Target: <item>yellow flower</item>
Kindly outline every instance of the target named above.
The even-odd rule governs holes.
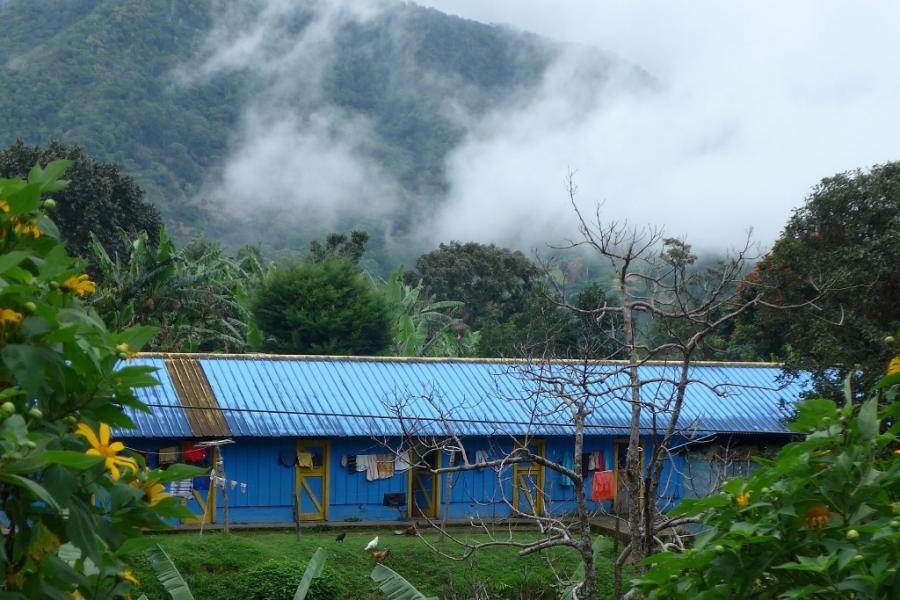
[[[2,308],[0,311],[0,325],[4,326],[8,325],[17,326],[21,323],[23,316],[22,314],[12,309]]]
[[[751,493],[752,492],[748,491],[741,494],[735,498],[735,501],[738,506],[742,508],[747,506],[749,502]]]
[[[143,482],[133,481],[130,485],[141,490],[144,492],[144,499],[148,504],[150,506],[154,506],[166,498],[170,497],[170,494],[165,491],[165,486],[156,479],[149,479]]]
[[[816,505],[809,508],[804,515],[805,526],[809,529],[820,529],[826,527],[831,516],[829,509],[825,506],[821,505]]]
[[[83,297],[88,294],[92,294],[96,292],[96,284],[91,280],[87,274],[81,274],[81,275],[69,277],[60,285],[60,289],[71,292],[81,297]]]
[[[137,352],[131,351],[129,346],[127,342],[123,342],[115,347],[119,351],[123,358],[130,360],[137,355]]]
[[[895,374],[900,373],[900,354],[898,354],[893,357],[888,366],[886,373],[886,375],[891,375]]]
[[[41,230],[35,222],[31,221],[15,223],[14,231],[21,235],[30,235],[36,239],[40,238],[42,234]]]
[[[86,451],[86,455],[105,457],[105,467],[110,471],[111,478],[116,482],[120,477],[120,466],[130,469],[133,473],[137,473],[138,469],[136,461],[132,458],[117,456],[124,448],[124,444],[117,442],[110,443],[110,430],[107,424],[101,423],[99,429],[99,438],[87,424],[81,422],[77,428],[76,435],[82,435],[92,447]]]
[[[130,569],[126,569],[123,573],[120,574],[121,579],[129,582],[136,586],[140,584],[139,580],[138,580]]]
[[[5,213],[9,213],[10,211],[10,207],[8,203],[5,199],[1,198],[0,199],[0,211],[4,212]]]

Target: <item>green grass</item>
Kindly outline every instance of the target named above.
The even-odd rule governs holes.
[[[362,549],[375,534],[380,536],[380,549],[390,548],[391,554],[384,563],[405,577],[423,593],[453,600],[475,598],[474,589],[484,589],[486,595],[478,596],[502,599],[531,600],[557,598],[555,579],[548,563],[565,575],[571,572],[579,560],[574,550],[557,549],[538,555],[519,557],[515,548],[493,547],[480,550],[472,557],[463,561],[452,561],[433,552],[418,538],[393,535],[390,530],[349,530],[343,544],[334,542],[335,530],[331,532],[304,532],[299,543],[293,532],[244,532],[227,535],[220,533],[181,533],[152,536],[170,555],[198,599],[223,597],[232,580],[248,569],[269,560],[295,560],[305,563],[319,545],[327,551],[326,575],[334,579],[346,600],[381,600],[385,599],[369,576],[375,561]],[[151,600],[167,598],[146,561],[141,557],[136,560],[135,571],[143,584],[134,598],[145,592]],[[611,587],[612,558],[602,555],[598,561],[599,597],[607,597]],[[425,532],[425,536],[444,552],[458,556],[463,553],[461,548],[448,540],[438,544],[436,532]],[[487,537],[456,529],[452,534],[476,541],[486,541]],[[515,535],[517,540],[535,539],[536,533],[520,532]]]

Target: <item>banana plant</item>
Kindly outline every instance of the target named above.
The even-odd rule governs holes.
[[[437,596],[426,596],[419,591],[403,577],[388,567],[381,564],[376,564],[370,576],[378,585],[380,590],[385,593],[390,600],[438,600]]]
[[[182,248],[177,248],[163,227],[157,244],[153,247],[146,234],[139,235],[132,243],[128,257],[110,256],[96,237],[92,236],[91,248],[94,263],[100,274],[98,290],[92,301],[93,307],[109,326],[117,329],[136,324],[153,324],[159,331],[149,345],[149,349],[167,351],[244,351],[257,345],[258,332],[251,323],[249,307],[250,289],[264,277],[263,269],[255,255],[248,255],[236,260],[224,255],[220,246],[196,239]]]
[[[432,302],[423,293],[423,285],[421,281],[414,286],[410,286],[403,281],[404,270],[402,265],[393,271],[385,282],[384,293],[393,314],[394,324],[394,352],[401,356],[465,356],[474,354],[478,340],[478,332],[471,332],[468,328],[457,316],[464,306],[462,302],[449,300]]]

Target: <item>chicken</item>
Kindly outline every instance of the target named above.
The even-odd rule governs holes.
[[[346,536],[346,532],[341,532],[336,536],[335,540],[336,542],[341,543],[343,542]]]
[[[415,536],[419,534],[417,526],[414,522],[413,524],[406,528],[401,530],[395,530],[394,533],[396,535],[402,535]]]
[[[372,552],[372,556],[376,562],[382,562],[388,557],[390,553],[390,549],[386,549],[382,551],[376,551]]]
[[[379,537],[377,536],[369,542],[365,547],[365,551],[367,552],[375,550],[377,548],[379,541]]]

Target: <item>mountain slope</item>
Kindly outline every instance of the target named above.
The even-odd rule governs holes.
[[[41,145],[50,139],[79,144],[99,159],[115,161],[137,180],[174,228],[184,236],[198,229],[234,244],[264,240],[271,247],[302,247],[310,237],[321,237],[321,229],[362,225],[402,237],[447,191],[442,162],[466,134],[470,121],[529,96],[561,48],[531,35],[469,21],[410,4],[395,4],[367,18],[337,20],[327,32],[328,55],[307,57],[323,71],[305,90],[308,72],[279,73],[279,80],[259,76],[264,65],[246,64],[204,71],[203,56],[209,57],[211,44],[228,52],[234,30],[217,29],[223,5],[209,0],[11,0],[0,4],[0,20],[8,34],[0,38],[0,88],[9,91],[0,96],[0,145],[6,146],[18,138]],[[359,119],[366,124],[364,144],[353,147],[397,183],[390,193],[396,195],[393,212],[367,219],[364,211],[323,224],[314,218],[299,223],[281,218],[276,207],[260,208],[257,229],[245,221],[237,225],[219,188],[209,183],[221,176],[246,129],[248,110],[286,85],[289,92],[268,109],[292,114],[300,124],[327,107],[344,123]],[[290,55],[320,22],[312,4],[294,12],[283,29],[291,34],[271,41],[275,56]],[[598,55],[600,75],[612,62]]]

